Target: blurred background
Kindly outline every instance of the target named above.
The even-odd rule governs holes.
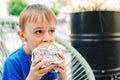
[[[102,10],[109,10],[120,11],[120,0],[16,0],[0,0],[0,34],[1,36],[0,41],[2,41],[4,42],[6,46],[9,51],[10,52],[14,50],[20,46],[21,42],[17,37],[16,39],[16,33],[12,32],[15,31],[18,29],[18,18],[20,13],[23,9],[25,7],[30,4],[34,4],[36,3],[40,4],[44,4],[50,7],[54,12],[56,16],[58,22],[57,27],[58,29],[57,34],[65,40],[69,42],[70,42],[70,37],[69,39],[70,33],[70,14],[74,12],[76,12],[83,11],[81,12],[88,11],[92,11],[97,10],[95,11]],[[13,41],[14,40],[16,41]]]
[[[69,43],[71,43],[70,39],[71,31],[71,25],[70,14],[76,12],[94,11],[113,11],[120,11],[120,0],[0,0],[0,43],[2,46],[0,48],[0,72],[2,69],[5,58],[6,57],[8,52],[10,53],[19,47],[22,43],[18,37],[16,32],[18,28],[18,20],[20,12],[28,5],[37,3],[40,4],[44,4],[50,7],[54,12],[56,16],[58,22],[57,23],[57,27],[56,36],[58,36],[64,40],[65,41]],[[4,51],[4,55],[3,53]]]

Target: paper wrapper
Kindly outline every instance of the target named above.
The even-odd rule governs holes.
[[[41,44],[37,47],[38,48],[33,49],[32,54],[32,60],[33,60],[40,57],[41,56],[44,58],[42,59],[46,59],[50,62],[46,64],[45,64],[40,68],[42,68],[46,67],[52,64],[58,64],[64,61],[56,54],[61,53],[60,49],[59,49],[55,43],[43,43]]]

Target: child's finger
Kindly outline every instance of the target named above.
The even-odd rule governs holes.
[[[61,59],[65,59],[64,55],[59,53],[57,54]]]
[[[32,61],[32,66],[34,66],[40,62],[41,62],[43,58],[41,57],[40,57],[36,58],[36,59]]]
[[[43,60],[37,64],[36,63],[35,69],[38,69],[36,70],[41,69],[42,69],[50,65],[51,65],[51,64],[48,59],[45,59]]]
[[[54,68],[54,65],[50,65],[42,69],[39,69],[39,73],[41,74],[42,73],[46,73],[50,71]]]

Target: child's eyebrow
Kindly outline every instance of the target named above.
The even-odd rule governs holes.
[[[50,27],[48,28],[56,29],[56,27]]]
[[[35,31],[36,30],[43,30],[45,28],[43,27],[36,27],[32,29]]]
[[[46,29],[46,27],[38,26],[39,27],[35,27],[34,30],[41,29]],[[49,29],[56,29],[56,27],[54,26],[50,26]]]

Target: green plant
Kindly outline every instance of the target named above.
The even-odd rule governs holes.
[[[8,5],[8,12],[11,16],[12,15],[18,16],[21,12],[27,5],[27,1],[25,0],[9,0]]]
[[[54,7],[51,8],[55,15],[57,16],[59,13],[58,9]]]

